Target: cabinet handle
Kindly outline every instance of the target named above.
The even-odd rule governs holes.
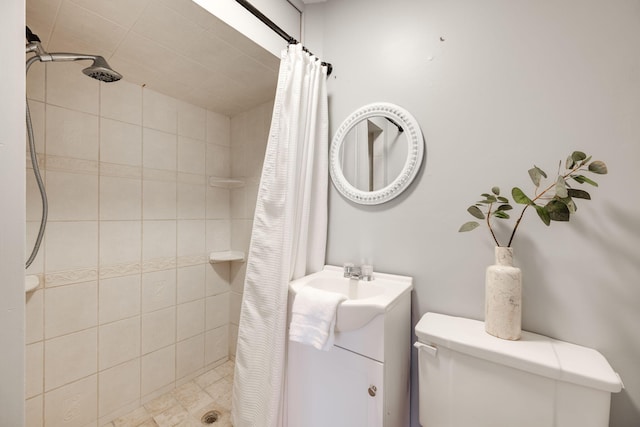
[[[368,392],[371,397],[375,397],[377,392],[377,389],[375,385],[372,385],[368,388]]]

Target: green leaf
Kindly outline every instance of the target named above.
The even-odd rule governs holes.
[[[477,206],[473,205],[466,210],[471,214],[471,215],[479,219],[484,219],[485,217],[485,215],[483,213]]]
[[[569,221],[570,217],[570,212],[568,207],[562,202],[553,198],[544,208],[548,213],[551,220],[556,221]]]
[[[528,173],[534,185],[537,187],[540,185],[540,181],[542,176],[537,168],[536,169],[535,167],[528,170]]]
[[[589,193],[583,190],[577,189],[568,189],[568,196],[573,198],[577,198],[590,200],[591,198]]]
[[[558,176],[558,178],[556,182],[555,189],[556,195],[561,198],[565,198],[569,196],[568,195],[566,184],[563,177],[562,176]]]
[[[566,166],[565,164],[566,169],[572,169],[575,165],[575,163],[572,157],[570,156],[568,156],[566,160]]]
[[[587,156],[584,152],[578,151],[574,151],[571,156],[574,161],[577,162],[578,162],[587,158]]]
[[[505,219],[509,219],[510,217],[506,212],[502,211],[496,211],[492,213],[494,214],[493,215],[498,218]]]
[[[505,197],[499,196],[498,198],[497,196],[497,200],[502,203],[509,203],[509,200]]]
[[[512,196],[515,202],[519,204],[532,204],[532,202],[522,191],[522,190],[515,186],[512,190]]]
[[[493,186],[491,191],[497,196],[500,194],[500,190],[499,187],[495,186]]]
[[[504,211],[513,209],[511,205],[507,204],[503,204],[499,206],[498,205],[497,211]]]
[[[577,208],[576,204],[575,203],[571,198],[572,197],[568,197],[559,199],[559,200],[566,205],[569,210],[570,214],[574,214],[576,212]]]
[[[589,171],[590,171],[597,174],[607,174],[608,171],[605,163],[601,161],[594,161],[590,163],[588,167]]]
[[[598,184],[590,179],[582,175],[571,175],[572,178],[576,181],[582,184],[583,183],[587,183],[593,186],[598,187]]]
[[[545,225],[549,226],[551,220],[549,214],[543,206],[534,205],[534,206],[539,217],[545,224]]]
[[[589,156],[583,160],[580,164],[580,167],[584,166],[586,164],[591,160],[592,156]]]
[[[485,201],[491,203],[495,203],[497,200],[495,196],[491,195],[487,195],[486,197],[485,195]]]
[[[471,231],[478,227],[480,225],[479,223],[474,221],[470,221],[462,225],[458,231],[459,232],[466,232]]]

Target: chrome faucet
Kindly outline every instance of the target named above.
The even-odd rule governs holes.
[[[355,266],[351,263],[345,263],[343,267],[344,267],[343,275],[346,278],[365,281],[369,281],[373,280],[373,269],[371,265],[362,265],[361,267]]]

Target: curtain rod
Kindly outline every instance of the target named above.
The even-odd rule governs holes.
[[[297,44],[298,42],[295,38],[291,36],[266,16],[259,10],[246,0],[236,0],[237,4],[238,3],[251,13],[257,18],[290,44]],[[331,64],[326,62],[321,62],[321,66],[322,65],[327,67],[327,77],[331,74],[333,68]],[[313,55],[307,48],[303,46],[303,50],[309,54]]]

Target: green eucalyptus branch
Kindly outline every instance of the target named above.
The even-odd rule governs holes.
[[[574,151],[567,159],[565,163],[565,173],[561,173],[561,161],[558,168],[556,180],[541,192],[539,190],[542,179],[548,178],[545,172],[536,166],[528,171],[530,177],[534,185],[534,198],[529,198],[519,187],[514,187],[511,192],[513,199],[516,203],[525,205],[516,221],[509,239],[507,246],[510,247],[526,211],[532,205],[541,219],[548,227],[552,221],[569,221],[571,214],[576,213],[577,207],[573,199],[580,199],[591,200],[589,193],[581,189],[575,189],[571,187],[570,182],[574,181],[579,184],[587,184],[597,187],[597,183],[583,175],[577,173],[586,172],[605,175],[608,171],[604,161],[591,161],[591,157],[580,151]],[[490,218],[507,219],[511,218],[505,211],[512,209],[509,199],[500,195],[499,187],[492,187],[492,194],[486,193],[482,194],[483,199],[466,209],[474,218],[485,219],[491,235],[497,246],[501,246],[494,232]],[[460,226],[459,233],[473,230],[481,224],[475,221],[470,221]],[[547,201],[544,205],[537,204],[540,200]],[[501,203],[496,209],[492,209],[497,202]],[[481,207],[486,207],[486,212],[482,211]]]

